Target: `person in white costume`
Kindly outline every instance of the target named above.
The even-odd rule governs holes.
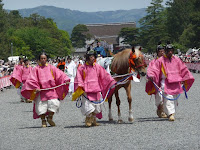
[[[74,91],[74,82],[73,84],[74,80],[74,77],[75,79],[77,67],[73,60],[72,60],[70,56],[67,58],[67,61],[65,67],[66,65],[66,70],[65,71],[69,78],[70,78],[70,82],[71,82],[69,85],[69,92],[68,90],[70,97]]]

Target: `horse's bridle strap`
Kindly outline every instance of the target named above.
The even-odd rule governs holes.
[[[147,64],[142,63],[144,64],[142,64],[134,67],[137,68],[142,67],[146,65]]]

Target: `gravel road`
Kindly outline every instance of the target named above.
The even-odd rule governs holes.
[[[157,118],[154,97],[149,96],[144,92],[146,79],[142,79],[141,83],[132,83],[132,91],[134,119],[133,123],[128,123],[128,104],[124,88],[120,90],[122,120],[125,121],[121,124],[117,124],[117,108],[115,104],[115,99],[113,99],[112,110],[114,121],[112,122],[108,122],[108,106],[105,102],[105,108],[103,111],[103,118],[99,121],[101,125],[98,127],[85,128],[84,123],[84,117],[76,106],[74,101],[73,103],[68,96],[61,104],[60,112],[53,117],[57,126],[53,127],[41,128],[41,119],[32,119],[32,103],[21,103],[16,89],[12,88],[0,93],[0,150],[60,150],[81,149],[86,150],[90,149],[119,150],[127,149],[136,150],[144,149],[171,150],[193,150],[200,149],[199,121],[200,95],[200,74],[194,74],[195,80],[193,86],[188,93],[188,101],[182,93],[178,101],[179,103],[176,114],[176,118],[175,122],[170,122],[166,119]]]

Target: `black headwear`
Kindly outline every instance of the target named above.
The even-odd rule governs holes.
[[[165,49],[164,46],[161,45],[161,41],[160,41],[157,46],[156,51],[157,54],[159,51],[160,50]]]
[[[168,41],[166,46],[165,49],[167,51],[170,49],[174,50],[174,48],[172,44]]]
[[[67,60],[71,60],[72,59],[70,55],[69,57],[68,55]]]
[[[89,60],[89,56],[94,55],[96,59],[97,56],[96,57],[97,53],[96,55],[96,51],[92,50],[89,50],[88,52],[87,50],[86,56],[86,60]]]
[[[43,52],[39,55],[38,60],[40,60],[41,55],[46,55],[46,56],[48,60],[48,56],[44,51],[43,49]]]

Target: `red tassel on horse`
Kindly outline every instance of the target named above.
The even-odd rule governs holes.
[[[137,77],[139,80],[140,78],[140,74],[138,72]]]

